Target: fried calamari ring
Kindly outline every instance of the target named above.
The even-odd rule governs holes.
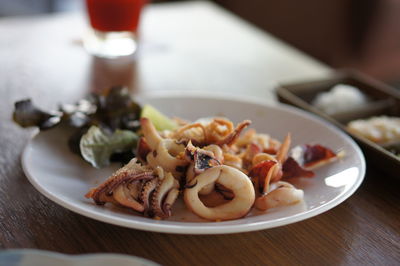
[[[251,208],[255,199],[255,192],[252,184],[249,178],[243,173],[235,168],[224,165],[220,165],[209,169],[197,176],[190,182],[192,186],[185,189],[184,194],[184,200],[187,207],[191,209],[194,213],[203,218],[210,220],[227,220],[236,219],[245,216]],[[222,185],[233,192],[234,198],[227,203],[214,207],[207,207],[199,198],[199,191],[204,187],[214,182]]]

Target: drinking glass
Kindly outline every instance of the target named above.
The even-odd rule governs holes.
[[[146,1],[147,0],[86,0],[87,11],[91,27],[91,29],[85,37],[84,40],[84,45],[87,50],[88,51],[96,56],[110,58],[129,55],[134,53],[137,48],[137,32],[141,11]]]

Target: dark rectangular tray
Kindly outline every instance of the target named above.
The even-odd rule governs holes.
[[[313,113],[321,117],[342,129],[354,138],[363,150],[368,162],[373,164],[379,169],[396,178],[400,178],[400,158],[388,150],[394,150],[400,153],[400,143],[393,143],[389,145],[380,145],[369,140],[361,136],[353,134],[347,130],[346,126],[348,122],[356,119],[363,119],[374,116],[381,115],[400,117],[400,91],[372,78],[355,71],[348,70],[344,70],[333,73],[331,77],[324,79],[298,83],[284,84],[280,84],[277,88],[278,99],[282,102],[295,106]],[[330,115],[318,109],[312,105],[312,101],[317,94],[325,91],[329,91],[333,86],[339,84],[345,84],[355,86],[372,100],[366,106],[352,110],[351,112],[343,112],[332,115]]]

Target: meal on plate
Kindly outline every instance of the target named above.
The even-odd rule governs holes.
[[[311,177],[315,175],[310,169],[341,157],[342,153],[336,154],[331,150],[320,145],[304,145],[290,149],[291,135],[287,135],[282,143],[266,134],[259,133],[254,129],[250,129],[240,136],[242,132],[252,123],[248,120],[243,121],[235,126],[227,118],[217,118],[201,119],[193,123],[180,121],[181,125],[176,129],[161,132],[157,131],[150,119],[143,117],[140,121],[143,136],[139,140],[135,158],[112,175],[103,183],[86,194],[86,198],[91,198],[98,204],[111,203],[127,207],[148,216],[158,218],[167,218],[173,215],[173,204],[181,194],[187,208],[200,217],[213,221],[231,220],[243,217],[254,207],[260,210],[264,210],[297,203],[303,199],[303,191],[294,187],[288,180],[297,177]]]
[[[45,112],[35,107],[30,100],[18,101],[14,113],[14,120],[23,127],[36,126],[43,130],[64,124],[66,130],[74,129],[69,141],[71,149],[96,168],[107,166],[111,161],[128,162],[97,187],[90,190],[85,196],[100,205],[110,203],[128,208],[145,216],[163,220],[173,215],[174,204],[180,196],[188,210],[205,219],[212,221],[219,221],[236,219],[246,216],[252,208],[264,211],[274,208],[298,203],[303,199],[303,191],[290,183],[294,178],[315,176],[312,169],[333,161],[343,156],[343,152],[336,153],[320,144],[311,145],[305,144],[291,148],[292,137],[289,133],[278,140],[262,132],[258,132],[253,128],[249,128],[251,121],[246,119],[235,126],[229,119],[222,117],[201,118],[193,122],[177,118],[170,119],[152,106],[146,105],[142,107],[134,101],[123,88],[113,88],[103,95],[92,95],[74,105],[63,105],[55,112]]]

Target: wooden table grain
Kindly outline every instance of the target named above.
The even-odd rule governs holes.
[[[400,181],[384,175],[379,169],[368,168],[365,180],[356,193],[343,203],[329,211],[307,220],[278,228],[246,233],[196,236],[153,233],[124,228],[89,219],[63,208],[44,197],[29,183],[21,168],[20,155],[31,134],[31,130],[22,130],[10,120],[14,101],[24,98],[31,97],[44,108],[51,108],[62,102],[70,102],[80,98],[89,91],[101,90],[107,86],[119,84],[127,85],[134,94],[145,94],[149,92],[194,90],[206,93],[228,93],[241,94],[247,97],[262,97],[267,101],[275,101],[272,88],[276,82],[325,76],[331,72],[329,68],[208,2],[150,5],[144,13],[141,29],[141,48],[134,57],[109,60],[90,57],[82,48],[80,39],[85,29],[85,17],[81,14],[66,14],[47,16],[0,19],[0,233],[0,249],[33,248],[75,254],[106,252],[130,254],[146,258],[164,265],[339,265],[398,265],[400,260]]]

